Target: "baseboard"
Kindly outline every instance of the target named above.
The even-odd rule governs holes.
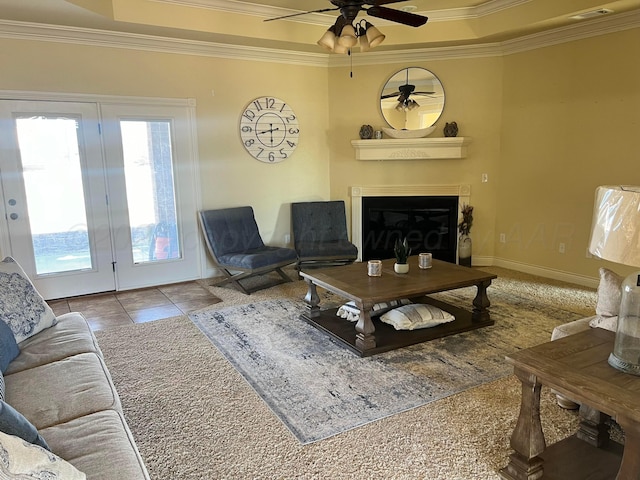
[[[597,288],[599,283],[599,278],[586,276],[563,271],[524,263],[510,260],[493,257],[479,257],[477,266],[495,266],[509,269],[556,280],[562,281],[592,288]],[[476,266],[476,258],[473,256],[473,265]]]

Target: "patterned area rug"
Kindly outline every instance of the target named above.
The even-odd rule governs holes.
[[[303,303],[286,299],[272,300],[211,311],[205,310],[193,313],[189,316],[192,321],[223,354],[302,444],[308,444],[392,415],[403,412],[510,374],[513,370],[504,360],[504,354],[548,341],[554,326],[579,318],[576,313],[533,303],[523,298],[491,292],[491,313],[496,325],[366,358],[360,358],[299,318]],[[462,306],[469,306],[476,289],[463,289],[436,296],[440,299]]]

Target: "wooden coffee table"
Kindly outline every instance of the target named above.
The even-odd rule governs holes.
[[[488,309],[490,305],[486,290],[497,276],[480,270],[464,267],[434,259],[432,268],[423,270],[418,267],[418,256],[409,258],[410,271],[406,274],[396,274],[393,269],[394,259],[382,261],[382,275],[378,277],[368,277],[366,262],[342,266],[299,272],[308,285],[308,292],[305,298],[307,309],[301,317],[318,328],[326,332],[361,356],[367,356],[446,336],[487,326],[493,325]],[[376,303],[407,298],[415,302],[432,304],[454,315],[455,321],[434,327],[409,331],[397,331],[391,326],[370,317],[371,307]],[[321,287],[356,303],[361,313],[358,322],[354,324],[336,315],[336,308],[321,310],[317,287]],[[477,286],[477,293],[469,310],[444,303],[425,295],[469,286]]]
[[[506,360],[514,365],[514,373],[522,383],[522,400],[519,417],[510,441],[514,451],[507,466],[500,471],[501,478],[509,480],[534,480],[541,479],[640,480],[640,377],[620,372],[609,365],[607,359],[613,348],[615,333],[599,328],[591,328],[585,331],[508,355]],[[580,404],[580,427],[576,434],[547,448],[540,420],[540,393],[543,384]],[[608,429],[605,423],[610,416],[624,429],[625,439],[624,454],[622,446],[609,440]]]

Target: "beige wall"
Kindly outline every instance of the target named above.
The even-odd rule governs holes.
[[[499,175],[498,167],[500,155],[500,133],[502,125],[502,60],[499,56],[478,59],[425,61],[413,61],[410,66],[424,67],[435,73],[445,87],[445,109],[437,124],[437,129],[429,137],[444,137],[443,128],[446,122],[456,121],[459,128],[458,136],[472,137],[466,159],[422,160],[356,161],[350,141],[357,138],[361,124],[370,124],[376,129],[386,125],[381,113],[378,99],[383,86],[392,74],[409,65],[403,64],[376,66],[354,66],[352,79],[347,68],[332,68],[330,74],[330,97],[331,197],[345,199],[350,206],[349,187],[355,185],[414,185],[469,184],[471,188],[470,202],[474,207],[474,225],[472,229],[474,257],[491,257],[494,252],[494,229],[496,206],[496,198]],[[489,183],[481,183],[482,173],[488,173]]]
[[[327,68],[28,41],[0,39],[0,90],[25,90],[135,96],[195,98],[197,103],[198,140],[203,208],[253,204],[262,233],[268,243],[283,244],[283,236],[290,231],[289,206],[292,201],[319,199],[345,199],[350,214],[350,185],[391,185],[470,184],[476,222],[472,230],[474,259],[557,277],[596,278],[600,260],[585,258],[595,187],[601,184],[640,184],[640,171],[635,167],[640,145],[640,64],[634,61],[640,53],[640,28],[505,56],[426,61],[421,59],[394,65],[354,66],[352,79],[348,68],[336,67]],[[458,121],[460,136],[472,137],[467,158],[455,160],[356,161],[350,141],[357,138],[361,124],[384,125],[377,98],[388,76],[407,66],[425,67],[434,72],[443,83],[446,94],[445,110],[432,136],[441,136],[445,121]],[[299,115],[302,130],[299,147],[291,158],[277,165],[265,165],[251,158],[243,149],[237,131],[240,112],[251,99],[269,94],[288,101]],[[489,175],[489,183],[480,183],[483,172]],[[559,243],[565,243],[566,253],[558,253]],[[498,242],[500,233],[506,234],[506,244]],[[624,273],[622,266],[609,265]]]
[[[588,259],[586,254],[596,186],[606,184],[640,184],[638,157],[640,153],[640,64],[635,60],[640,54],[640,28],[504,57],[504,110],[496,224],[496,233],[506,233],[507,243],[496,245],[496,257],[509,262],[597,278],[599,266],[608,266],[621,273],[630,270],[595,258]],[[559,243],[565,243],[566,253],[559,253]]]
[[[2,67],[0,90],[15,90],[177,98],[194,98],[197,103],[197,128],[203,208],[252,205],[265,242],[284,245],[284,235],[290,231],[290,203],[294,201],[329,198],[328,131],[328,73],[325,68],[147,52],[124,49],[102,48],[43,42],[0,40],[0,63]],[[299,116],[301,130],[299,147],[289,159],[277,164],[265,164],[254,159],[243,149],[238,132],[239,118],[245,106],[253,99],[265,95],[275,96],[288,102]]]

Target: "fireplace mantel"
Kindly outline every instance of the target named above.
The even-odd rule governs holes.
[[[395,196],[457,196],[461,205],[470,203],[471,187],[469,184],[446,184],[442,185],[389,185],[367,186],[350,186],[351,208],[351,232],[352,242],[358,247],[358,261],[362,261],[362,197]],[[461,219],[461,212],[459,212],[459,219]]]
[[[352,140],[351,143],[356,153],[356,160],[418,160],[441,159],[456,159],[465,158],[467,154],[467,145],[472,142],[470,137],[445,137],[440,138],[394,139],[382,139]]]

